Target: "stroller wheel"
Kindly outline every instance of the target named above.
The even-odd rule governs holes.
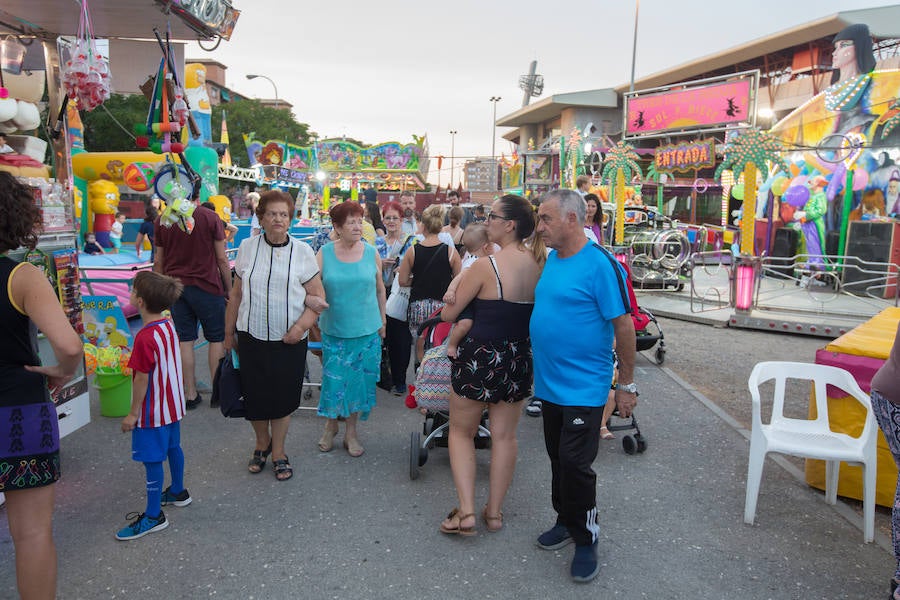
[[[647,445],[646,439],[640,434],[635,434],[634,437],[636,444],[636,449],[638,453],[642,453],[646,451]]]
[[[422,451],[419,432],[415,431],[411,433],[410,440],[410,451],[409,474],[411,480],[417,479],[419,475],[419,468],[424,462],[420,464],[420,449]]]
[[[655,355],[655,358],[658,365],[662,365],[665,359],[665,353],[666,353],[665,349],[661,348],[657,348]]]
[[[637,450],[637,443],[634,438],[630,435],[623,436],[622,443],[623,449],[627,455],[631,455],[635,454]]]

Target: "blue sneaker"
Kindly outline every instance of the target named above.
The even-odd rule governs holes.
[[[600,566],[597,560],[596,552],[598,543],[596,541],[595,544],[582,546],[576,545],[574,556],[571,564],[570,573],[573,580],[578,583],[586,583],[591,581],[596,578],[600,571]]]
[[[179,507],[183,507],[191,504],[192,499],[186,487],[180,494],[174,494],[170,491],[172,486],[168,486],[163,492],[161,496],[161,506],[172,505]]]
[[[567,545],[573,541],[566,526],[558,522],[553,527],[540,535],[537,540],[537,546],[545,550],[557,550]]]
[[[123,528],[116,533],[116,539],[121,540],[130,540],[137,539],[153,532],[161,530],[167,527],[168,523],[162,510],[157,518],[152,518],[143,513],[131,513],[126,516],[126,519],[137,518],[127,526]]]

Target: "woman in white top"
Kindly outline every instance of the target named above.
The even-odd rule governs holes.
[[[271,452],[276,477],[280,482],[291,478],[292,470],[284,446],[291,415],[299,406],[305,369],[308,330],[316,321],[318,314],[306,305],[308,295],[324,298],[325,294],[314,253],[308,244],[288,235],[294,203],[286,193],[276,190],[262,194],[256,211],[264,233],[244,240],[240,245],[234,267],[237,280],[233,286],[226,312],[225,349],[237,347],[240,359],[241,383],[247,414],[256,435],[256,446],[248,467],[251,473],[261,473]]]

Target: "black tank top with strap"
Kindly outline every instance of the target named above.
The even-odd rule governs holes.
[[[473,302],[474,316],[473,325],[468,336],[475,340],[521,340],[529,338],[529,325],[534,303],[514,302],[508,301],[503,299],[502,285],[494,256],[488,256],[495,275],[498,293],[498,300],[475,298]]]
[[[9,406],[45,402],[50,400],[44,375],[27,371],[22,367],[26,365],[35,366],[40,365],[37,349],[37,330],[33,322],[15,307],[8,294],[10,280],[19,263],[5,256],[0,256],[0,284],[4,291],[0,296],[0,374],[0,406]]]

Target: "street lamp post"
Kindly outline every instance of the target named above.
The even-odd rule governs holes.
[[[453,189],[454,170],[455,166],[454,162],[455,156],[455,135],[459,132],[456,130],[450,130],[449,132],[451,136],[451,159],[450,188]]]
[[[271,83],[273,87],[275,95],[275,102],[274,106],[277,110],[279,106],[279,99],[277,87],[273,80],[267,76],[263,75],[255,74],[247,74],[246,77],[249,81],[257,78],[261,78],[265,79]]]
[[[502,98],[498,96],[492,96],[489,100],[493,105],[492,134],[492,151],[491,155],[492,161],[491,160],[492,170],[491,181],[494,188],[496,190],[497,174],[497,166],[495,157],[496,153],[495,151],[496,139],[496,110],[497,104]]]

